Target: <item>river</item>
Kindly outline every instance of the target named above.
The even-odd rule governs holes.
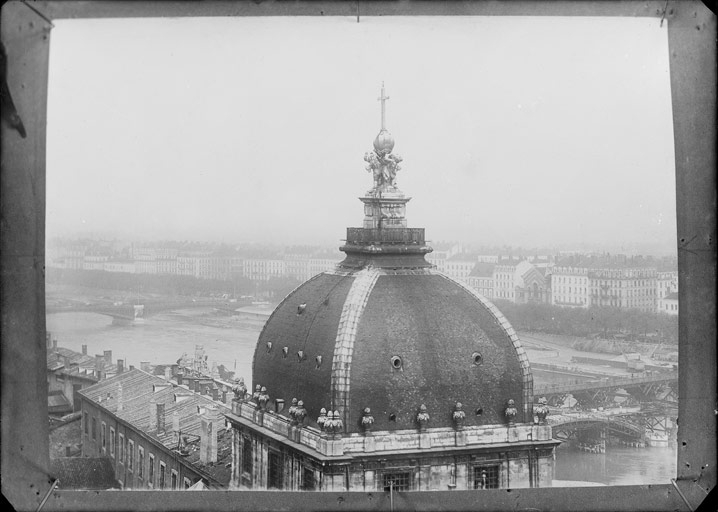
[[[59,346],[80,352],[83,345],[87,345],[89,355],[102,354],[104,350],[112,350],[113,361],[124,359],[126,368],[131,365],[138,367],[142,361],[158,364],[175,362],[185,353],[192,357],[196,345],[203,345],[211,369],[213,362],[219,363],[251,383],[252,358],[260,329],[240,322],[237,317],[221,315],[210,309],[197,308],[160,314],[147,318],[144,324],[132,325],[113,325],[110,317],[92,313],[56,313],[47,315],[47,329],[58,342]],[[674,443],[668,447],[634,448],[611,446],[602,454],[584,452],[574,448],[562,446],[556,450],[555,480],[565,482],[585,481],[608,485],[629,485],[666,483],[676,475],[676,448]]]

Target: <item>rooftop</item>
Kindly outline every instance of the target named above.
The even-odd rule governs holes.
[[[184,435],[189,441],[184,448],[189,453],[181,455],[187,462],[222,486],[229,484],[231,470],[227,467],[231,462],[231,439],[223,433],[225,425],[223,415],[231,410],[224,403],[214,400],[209,396],[190,391],[187,387],[134,368],[80,391],[81,395],[94,402],[164,446],[169,450],[178,450],[179,440]],[[214,423],[215,430],[218,434],[217,453],[217,463],[203,464],[199,462],[199,445],[201,437],[201,424],[200,411],[212,407],[218,410],[217,419]],[[158,428],[151,424],[154,404],[165,404],[165,428]],[[173,418],[176,412],[179,423],[179,432],[173,431]]]

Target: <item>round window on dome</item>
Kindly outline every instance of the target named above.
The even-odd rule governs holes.
[[[478,366],[482,364],[483,362],[483,358],[481,354],[477,352],[474,352],[471,357],[472,357],[472,363],[473,365]]]
[[[393,356],[391,359],[391,364],[394,369],[401,369],[403,362],[400,356]]]

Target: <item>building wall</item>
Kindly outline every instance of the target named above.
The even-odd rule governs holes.
[[[90,401],[81,399],[82,417],[82,457],[110,457],[115,469],[115,476],[125,489],[172,489],[172,471],[177,472],[177,489],[183,489],[197,482],[201,477],[199,473],[183,463],[180,455],[168,450],[165,446],[129,425]],[[164,483],[161,482],[161,468],[164,464]],[[152,472],[150,468],[151,454],[154,459]],[[144,454],[141,461],[140,452]]]
[[[551,277],[551,304],[567,307],[589,307],[591,304],[591,286],[588,274],[588,269],[576,267],[553,267]]]
[[[349,460],[319,460],[295,449],[275,438],[269,438],[250,428],[234,425],[233,434],[233,457],[232,489],[271,489],[270,479],[283,490],[357,491],[384,491],[387,480],[396,479],[396,491],[411,490],[420,491],[456,489],[461,490],[480,489],[483,481],[486,488],[550,487],[553,477],[553,449],[524,446],[509,450],[484,446],[475,453],[415,453],[399,455],[379,451]],[[251,445],[248,461],[243,462],[243,449]],[[278,472],[269,466],[277,463],[282,467]],[[488,478],[482,480],[480,476],[486,470]],[[275,477],[281,473],[280,482]],[[452,436],[454,432],[445,433]]]

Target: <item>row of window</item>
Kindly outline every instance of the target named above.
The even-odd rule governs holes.
[[[478,465],[473,467],[473,489],[488,489],[499,488],[500,482],[500,467],[497,463],[492,465]],[[383,473],[381,477],[383,491],[393,490],[399,492],[413,490],[413,471],[390,471]],[[267,489],[284,489],[284,463],[282,459],[282,454],[271,449],[268,454],[267,479]],[[253,469],[253,450],[252,439],[248,436],[242,436],[241,468],[244,475],[251,476]],[[305,491],[312,491],[316,489],[314,471],[311,467],[302,466],[302,476],[301,489]]]
[[[100,448],[102,455],[108,455],[120,464],[124,465],[128,472],[132,473],[137,470],[137,479],[144,482],[147,469],[146,485],[152,489],[155,485],[155,456],[152,452],[148,453],[148,465],[145,464],[145,448],[139,445],[136,452],[134,441],[125,437],[123,433],[117,434],[113,427],[109,426],[109,437],[107,423],[102,421],[99,429],[100,443]],[[97,441],[98,433],[98,422],[96,417],[89,417],[89,413],[85,411],[83,416],[84,422],[83,428],[85,436],[91,437],[93,441]],[[166,473],[166,463],[159,460],[159,478],[157,484],[158,489],[167,489]],[[173,490],[178,489],[178,472],[173,469],[170,474],[169,488]],[[183,478],[183,486],[186,490],[193,484],[188,478]]]

